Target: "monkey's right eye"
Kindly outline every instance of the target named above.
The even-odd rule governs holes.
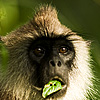
[[[44,48],[40,47],[38,47],[34,49],[33,52],[36,56],[40,57],[44,55],[45,51]]]

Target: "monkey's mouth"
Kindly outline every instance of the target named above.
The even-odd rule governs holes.
[[[50,94],[46,96],[46,98],[57,97],[55,96],[59,97],[63,96],[66,92],[67,88],[67,82],[65,82],[65,80],[58,76],[55,76],[51,78],[45,83],[44,84],[44,85],[40,87],[36,86],[34,86],[34,88],[41,92],[43,94],[43,91],[47,85],[47,91],[49,87],[50,88],[51,85],[51,88],[49,91],[54,91],[52,89],[56,89],[54,88],[56,87],[57,90],[56,91],[54,90],[55,91]],[[58,85],[53,83],[55,81],[56,81],[60,83],[61,87],[62,88],[58,89],[57,88],[59,88]],[[51,82],[54,84],[49,84]],[[42,95],[42,96],[43,96],[44,95]]]
[[[60,82],[62,87],[62,89],[66,87],[67,87],[67,85],[65,81],[64,82],[64,78],[63,80],[62,78],[58,76],[53,76],[55,77],[50,78],[46,83],[41,85],[42,86],[38,86],[37,84],[33,86],[34,88],[38,90],[42,90],[43,89],[45,84],[46,84],[50,81],[52,80],[56,80]],[[41,84],[41,82],[38,83]]]
[[[43,89],[42,95],[45,99],[46,98],[56,97],[57,96],[58,97],[64,95],[65,91],[66,93],[67,86],[65,81],[61,78],[57,76],[56,76],[52,78],[51,79],[48,84],[45,85]],[[45,93],[45,95],[43,95],[44,93],[43,92],[45,91],[48,93]],[[44,96],[46,95],[46,97]],[[55,84],[55,82],[56,82],[56,83]],[[51,91],[52,91],[52,92],[51,93]]]

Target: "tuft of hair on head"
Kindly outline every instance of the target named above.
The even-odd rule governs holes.
[[[54,34],[58,35],[62,34],[61,35],[64,33],[67,33],[71,31],[72,30],[70,30],[60,23],[59,18],[58,20],[57,12],[56,8],[55,8],[50,5],[43,5],[45,6],[40,6],[39,10],[38,8],[32,20],[31,21],[32,26],[33,25],[35,30],[38,31],[37,33],[43,36],[43,35],[46,36],[53,36]]]

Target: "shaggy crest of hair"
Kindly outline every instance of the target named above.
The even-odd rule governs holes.
[[[57,16],[57,12],[55,8],[49,5],[48,6],[44,6],[40,7],[39,11],[38,9],[32,21],[31,22],[34,27],[36,30],[38,34],[35,35],[39,36],[43,35],[41,36],[50,36],[51,37],[55,34],[56,35],[60,35],[61,33],[61,35],[66,33],[67,31],[67,33],[71,31],[72,30],[70,30],[64,26],[62,25],[61,25],[60,21],[59,21]]]

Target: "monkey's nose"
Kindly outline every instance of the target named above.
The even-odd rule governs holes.
[[[56,61],[50,60],[49,64],[51,65],[49,66],[56,67],[54,66],[61,67],[61,61]]]

